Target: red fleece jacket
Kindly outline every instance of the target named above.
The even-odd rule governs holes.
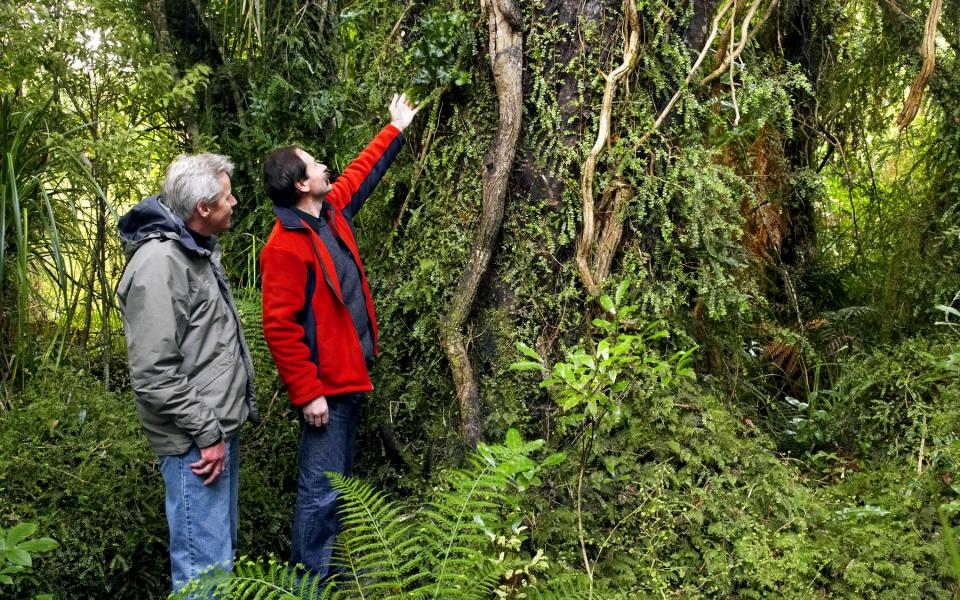
[[[333,260],[319,236],[288,208],[274,207],[278,219],[260,256],[264,335],[293,406],[303,405],[318,397],[373,390],[359,339],[348,309],[343,300]],[[325,200],[334,208],[331,225],[348,248],[359,270],[376,349],[377,345],[377,327],[371,294],[350,221],[374,189],[397,154],[403,142],[402,132],[388,124],[335,181]]]

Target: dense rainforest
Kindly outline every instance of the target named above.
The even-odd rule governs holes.
[[[0,5],[0,597],[159,598],[170,590],[162,479],[134,412],[115,288],[125,265],[115,223],[138,199],[157,192],[166,166],[179,153],[211,151],[233,158],[234,224],[220,241],[255,363],[262,423],[243,430],[238,564],[232,586],[220,597],[312,596],[287,574],[299,428],[263,340],[257,257],[275,220],[261,183],[260,162],[277,145],[298,143],[338,172],[386,122],[393,92],[405,91],[424,103],[400,156],[355,222],[380,323],[380,350],[361,428],[355,479],[339,481],[346,503],[341,550],[356,577],[326,592],[342,598],[955,598],[960,592],[960,559],[953,538],[960,516],[960,56],[960,4],[954,0],[243,0],[33,0]]]

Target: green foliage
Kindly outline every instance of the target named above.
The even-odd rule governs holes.
[[[960,192],[956,8],[945,7],[936,67],[919,119],[904,133],[891,129],[906,84],[919,67],[916,45],[928,2],[784,2],[750,39],[733,69],[712,85],[683,84],[697,51],[685,39],[698,3],[641,2],[642,40],[637,66],[616,92],[609,141],[598,162],[593,196],[622,184],[634,193],[614,218],[625,227],[612,272],[637,284],[597,309],[584,296],[571,260],[581,224],[580,170],[598,128],[604,78],[621,60],[617,5],[565,14],[563,3],[524,2],[524,124],[500,238],[467,331],[480,384],[485,433],[494,440],[516,426],[556,450],[580,449],[581,460],[542,474],[523,460],[486,506],[482,526],[441,508],[466,505],[427,489],[432,470],[460,457],[452,383],[436,332],[470,248],[479,215],[484,157],[498,114],[482,16],[459,0],[328,5],[244,2],[164,3],[174,55],[156,51],[140,9],[158,4],[99,1],[0,6],[0,86],[5,110],[1,267],[5,274],[0,323],[8,333],[3,375],[32,355],[41,358],[6,396],[0,434],[0,481],[6,522],[35,521],[65,543],[16,586],[27,593],[54,581],[64,597],[150,597],[166,590],[160,483],[125,396],[103,392],[88,367],[95,350],[112,351],[111,291],[119,246],[111,235],[94,245],[120,207],[155,188],[164,165],[183,148],[219,150],[235,158],[236,227],[222,238],[257,370],[263,426],[245,435],[240,540],[248,554],[286,552],[298,431],[260,335],[256,256],[274,219],[258,182],[260,160],[275,146],[299,141],[338,172],[382,126],[391,93],[412,85],[435,101],[406,133],[408,145],[354,223],[377,304],[382,342],[357,469],[413,498],[437,498],[438,506],[393,505],[367,488],[358,507],[420,515],[433,509],[437,532],[411,515],[409,535],[462,540],[445,563],[439,550],[389,566],[387,547],[368,554],[383,569],[369,580],[391,591],[389,571],[433,581],[451,564],[449,590],[469,572],[481,588],[503,596],[613,597],[606,583],[627,597],[946,598],[955,591],[936,507],[956,501],[951,484],[959,462],[955,341],[930,334],[934,303],[953,311],[960,226],[952,201]],[[424,456],[420,478],[386,462],[370,429],[387,424],[396,432],[406,456]],[[525,591],[509,585],[542,576],[539,547],[555,566],[595,564],[597,575],[550,576]],[[252,580],[284,582],[285,568],[238,562]],[[658,134],[644,138],[659,110],[678,88],[681,101]],[[625,300],[656,325],[638,327],[620,306]],[[449,493],[471,481],[453,473],[440,487]],[[692,380],[687,349],[697,344],[699,375]],[[535,373],[553,382],[537,394]],[[86,157],[90,176],[70,165]],[[68,346],[87,346],[80,359]]]
[[[46,555],[32,573],[23,574],[13,588],[23,596],[55,588],[59,598],[129,598],[162,597],[169,591],[168,555],[163,486],[155,458],[141,432],[128,390],[107,393],[98,379],[74,366],[42,369],[30,379],[26,393],[13,396],[11,408],[0,415],[0,494],[5,499],[0,519],[13,522],[32,521],[67,543]],[[240,435],[242,455],[238,544],[241,552],[288,552],[291,515],[297,492],[296,471],[299,425],[276,388],[276,375],[259,329],[259,302],[241,297],[238,302],[254,357],[262,420],[257,428],[245,429]],[[75,362],[71,354],[65,362]]]
[[[592,320],[594,325],[607,336],[592,341],[596,350],[588,353],[585,347],[578,346],[568,353],[568,362],[558,362],[553,365],[551,376],[541,383],[541,387],[557,387],[555,401],[567,416],[560,422],[565,428],[576,427],[586,422],[600,423],[608,413],[611,424],[616,424],[622,416],[622,400],[630,390],[632,396],[651,395],[671,387],[680,378],[694,378],[695,374],[689,365],[695,348],[674,353],[669,359],[664,359],[655,351],[648,351],[650,343],[669,336],[669,332],[655,322],[642,327],[639,334],[622,332],[625,322],[637,327],[630,319],[638,307],[624,303],[624,294],[629,286],[629,280],[624,280],[618,287],[614,298],[602,294],[599,301],[610,321],[600,318]],[[538,362],[542,360],[533,350],[522,344],[517,344],[520,351]],[[531,363],[515,363],[514,368],[522,370],[530,367]]]
[[[434,8],[420,18],[418,30],[415,34],[419,36],[410,53],[407,62],[411,71],[409,93],[414,101],[418,102],[428,96],[433,89],[451,86],[463,86],[470,83],[470,73],[462,68],[464,57],[472,54],[471,43],[475,41],[473,33],[468,24],[468,15],[459,9]]]
[[[335,586],[322,587],[319,576],[310,577],[302,575],[298,570],[274,558],[270,558],[265,562],[252,560],[246,557],[240,557],[234,564],[232,571],[228,574],[215,570],[192,580],[171,598],[178,599],[188,599],[198,597],[212,597],[236,600],[329,600]]]
[[[0,494],[4,499],[3,519],[18,522],[33,522],[63,543],[60,547],[46,554],[33,573],[22,575],[13,588],[22,594],[53,589],[63,598],[90,598],[99,597],[136,598],[161,596],[167,587],[164,563],[167,539],[163,509],[163,486],[156,463],[142,436],[128,395],[104,392],[100,382],[84,373],[67,367],[35,376],[16,406],[0,417]]]
[[[335,597],[357,597],[372,593],[376,598],[488,598],[499,589],[506,597],[518,586],[536,583],[535,573],[545,570],[547,562],[540,552],[532,557],[521,550],[527,540],[523,496],[530,488],[541,484],[540,470],[563,461],[563,454],[553,454],[538,462],[530,456],[544,445],[542,440],[524,443],[516,430],[510,429],[504,445],[480,445],[468,468],[449,470],[443,474],[443,482],[424,503],[408,506],[388,502],[382,493],[361,482],[333,475],[333,486],[341,492],[343,523],[346,529],[338,541],[348,575]]]
[[[36,531],[37,527],[35,523],[20,523],[7,530],[0,527],[0,551],[3,555],[4,559],[0,573],[0,584],[11,586],[14,582],[14,577],[29,572],[33,566],[33,557],[38,554],[45,553],[55,549],[59,546],[56,541],[47,537],[30,539]],[[53,598],[47,595],[35,597],[39,599]]]
[[[516,429],[509,431],[504,445],[480,445],[468,468],[448,470],[425,502],[394,502],[365,482],[330,472],[332,486],[340,493],[340,511],[344,531],[338,536],[337,550],[345,575],[323,587],[321,598],[376,598],[383,600],[398,598],[520,598],[538,586],[538,577],[548,570],[549,562],[540,550],[531,556],[525,551],[526,533],[523,493],[540,484],[540,471],[563,461],[563,454],[551,454],[539,462],[531,456],[544,446],[543,439],[524,443]],[[265,564],[240,558],[231,574],[211,573],[190,583],[176,597],[186,597],[195,592],[215,593],[224,598],[317,598],[321,592],[319,579],[271,559]],[[569,590],[577,579],[568,573],[542,592],[537,598],[571,598],[564,594],[550,595],[550,589]]]

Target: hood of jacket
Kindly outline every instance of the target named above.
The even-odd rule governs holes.
[[[161,237],[177,241],[188,251],[204,256],[211,256],[210,250],[199,245],[190,234],[183,220],[162,203],[162,195],[153,195],[143,200],[135,206],[118,221],[118,227],[127,260],[148,240]],[[216,236],[211,239],[210,247],[215,247]]]

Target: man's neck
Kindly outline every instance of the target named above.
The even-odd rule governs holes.
[[[202,220],[195,217],[192,217],[183,224],[192,232],[197,233],[205,237],[213,236],[215,232],[211,231]]]
[[[316,218],[320,217],[324,199],[323,197],[316,198],[308,195],[303,195],[294,206],[296,208],[301,211],[311,215]]]

